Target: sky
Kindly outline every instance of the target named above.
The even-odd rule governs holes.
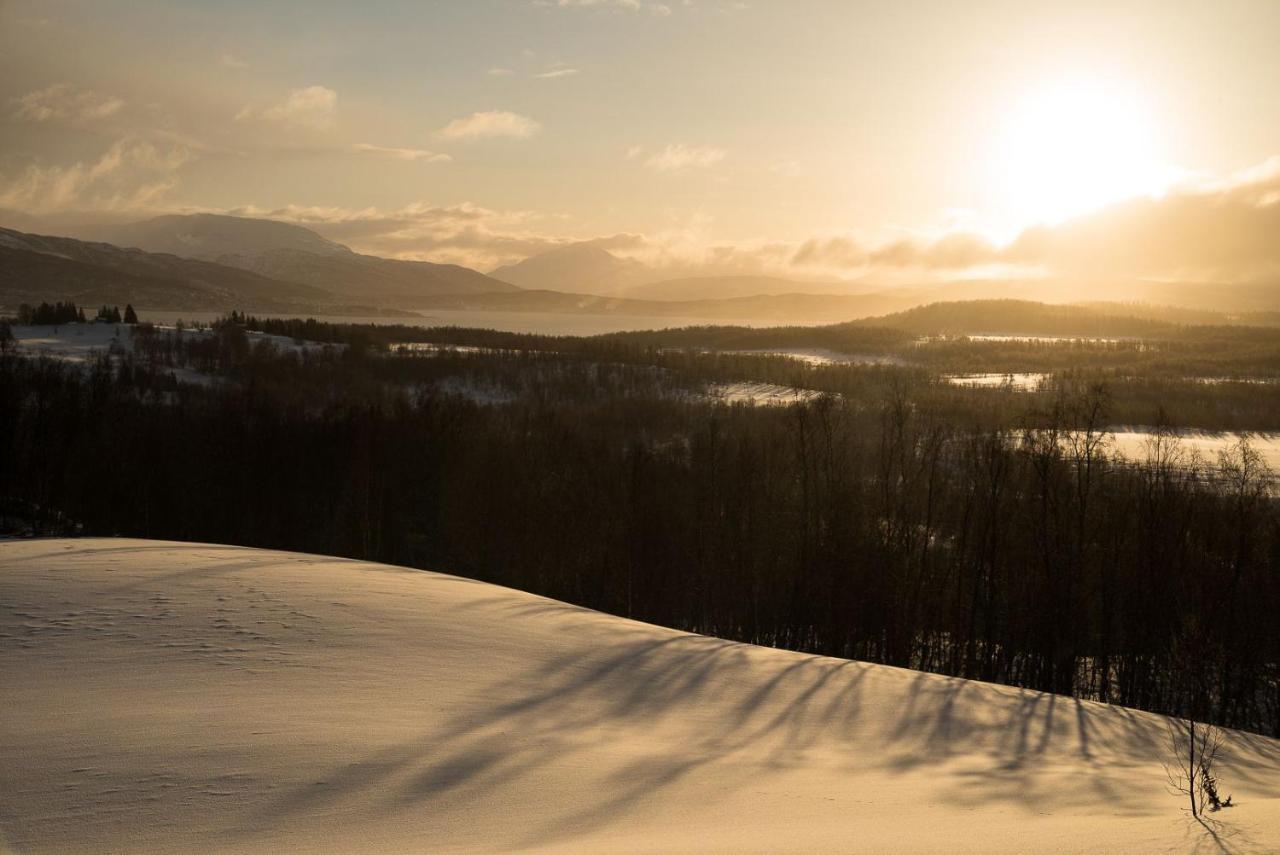
[[[361,251],[489,268],[571,242],[592,240],[616,252],[705,272],[765,272],[806,278],[978,276],[1009,270],[1106,267],[1111,274],[1229,279],[1280,276],[1280,195],[1280,2],[1255,2],[855,2],[851,0],[457,0],[430,2],[0,0],[0,224],[31,227],[199,210],[270,217],[306,224]]]

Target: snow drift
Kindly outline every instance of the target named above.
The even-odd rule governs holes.
[[[872,665],[783,652],[671,631],[456,577],[341,559],[231,547],[112,539],[0,542],[0,844],[33,852],[585,850],[589,851],[778,852],[1275,851],[1280,848],[1280,742],[1230,733],[1220,779],[1238,806],[1201,825],[1165,789],[1166,723],[1161,717],[1055,696]]]

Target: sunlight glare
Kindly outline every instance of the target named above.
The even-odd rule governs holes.
[[[1096,82],[1077,81],[1036,90],[1012,111],[997,137],[993,154],[994,185],[1000,197],[999,207],[1022,224],[1054,223],[1123,199],[1160,192],[1172,184],[1177,175],[1159,157],[1160,146],[1154,127],[1140,99],[1116,87]]]

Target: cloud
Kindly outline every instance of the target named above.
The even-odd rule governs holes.
[[[526,67],[525,71],[517,71],[510,67],[504,66],[497,66],[487,69],[487,75],[494,77],[527,76],[534,79],[556,79],[574,76],[580,74],[580,69],[570,66],[563,62],[559,61],[543,65],[544,70],[540,71],[528,70],[527,65],[537,56],[534,52],[527,50],[521,52]]]
[[[534,74],[533,77],[541,79],[553,79],[576,75],[580,72],[578,68],[565,67],[563,68],[558,68],[539,73]]]
[[[121,98],[100,94],[88,89],[81,89],[67,83],[58,83],[14,99],[17,106],[14,116],[19,119],[38,123],[57,122],[80,124],[98,121],[114,115],[122,109],[125,103]]]
[[[1007,245],[998,246],[977,235],[957,230],[932,240],[905,239],[867,248],[849,237],[814,238],[803,243],[790,258],[794,266],[808,268],[957,272],[996,267],[1038,271],[1052,275],[1235,281],[1280,275],[1280,157],[1237,174],[1225,181],[1187,188],[1158,197],[1143,197],[1115,204],[1056,225],[1028,228]]]
[[[439,153],[418,149],[380,146],[368,143],[357,143],[352,146],[355,151],[368,154],[407,161],[422,161],[432,163],[450,162],[452,158],[447,154]]]
[[[175,144],[166,145],[133,137],[116,140],[97,160],[66,165],[31,165],[10,181],[0,180],[0,206],[30,213],[47,213],[77,209],[92,209],[109,211],[142,210],[158,203],[176,185],[177,173],[194,155],[190,148]]]
[[[710,146],[691,146],[683,144],[673,144],[654,154],[645,161],[645,165],[657,172],[679,171],[689,168],[707,168],[723,160],[726,154],[724,150]],[[637,155],[639,154],[639,149],[632,149]]]
[[[240,215],[272,218],[302,225],[362,252],[403,259],[458,263],[480,269],[488,269],[560,246],[573,241],[538,229],[537,223],[556,219],[534,212],[493,210],[470,203],[447,206],[436,206],[420,202],[394,210],[296,206],[268,209],[249,206],[224,212]]]
[[[646,0],[533,0],[533,5],[542,8],[558,8],[562,9],[581,8],[610,9],[615,11],[632,12],[644,12],[657,16],[663,17],[671,15],[672,11],[671,7],[663,3]]]
[[[995,247],[979,236],[965,233],[952,233],[934,241],[922,243],[910,240],[901,240],[880,247],[868,253],[867,262],[876,266],[907,268],[914,267],[935,270],[956,270],[996,263],[1002,260]]]
[[[1041,265],[1047,269],[1076,274],[1130,275],[1175,278],[1239,279],[1280,274],[1280,159],[1275,159],[1224,182],[1152,198],[1135,199],[1050,227],[1039,227],[1024,232],[1001,253],[1011,262]]]
[[[244,70],[250,68],[250,64],[246,61],[234,55],[225,52],[220,59],[221,65],[227,68],[238,70]]]
[[[789,263],[801,267],[844,268],[859,267],[867,262],[867,254],[858,243],[847,237],[839,236],[828,238],[812,238],[804,242],[792,255]]]
[[[799,161],[792,159],[786,159],[774,163],[769,166],[770,171],[785,178],[797,178],[804,174],[804,168]]]
[[[275,122],[316,129],[325,129],[331,127],[335,116],[338,96],[335,91],[324,86],[315,85],[303,88],[291,90],[283,102],[261,109],[251,106],[244,107],[235,117],[236,121],[244,121],[259,118]]]
[[[444,127],[438,134],[443,138],[453,140],[462,140],[505,137],[510,138],[529,138],[540,130],[540,124],[529,117],[506,111],[486,111],[473,113],[468,116],[456,119]]]

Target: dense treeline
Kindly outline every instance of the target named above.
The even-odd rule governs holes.
[[[138,355],[100,360],[83,371],[50,361],[0,357],[0,454],[5,462],[3,498],[83,525],[85,532],[237,543],[384,560],[467,575],[666,625],[748,641],[1001,682],[1203,718],[1280,736],[1280,513],[1269,473],[1247,444],[1207,464],[1180,458],[1173,433],[1157,433],[1147,464],[1114,460],[1101,437],[1112,404],[1105,389],[1082,382],[1022,401],[1022,412],[964,409],[965,396],[893,368],[863,367],[844,396],[783,408],[729,407],[670,392],[683,369],[736,370],[728,356],[675,353],[666,367],[592,361],[548,353],[374,357],[355,347],[281,353],[230,324],[212,333],[178,339],[143,330]],[[485,407],[437,382],[458,372],[508,386],[521,376],[522,393]],[[167,366],[197,360],[221,379],[203,386],[176,384]]]
[[[1280,376],[1280,337],[1274,329],[1260,327],[1154,324],[1143,329],[1159,335],[1144,338],[1044,340],[1032,337],[994,340],[959,335],[937,336],[940,326],[926,333],[870,325],[891,318],[820,327],[765,327],[708,326],[614,333],[588,337],[556,336],[448,327],[328,323],[310,319],[237,318],[249,329],[311,341],[351,343],[383,350],[401,343],[437,343],[496,349],[543,351],[612,359],[653,359],[654,353],[676,349],[723,351],[816,348],[857,356],[876,356],[940,373],[1049,372],[1088,369],[1146,377],[1275,379]],[[1015,307],[1074,309],[997,300]],[[1005,326],[1016,329],[1015,319],[1024,315],[1012,314]],[[937,304],[946,310],[971,304]],[[925,318],[933,318],[935,306],[929,306]],[[1033,325],[1038,314],[1025,321]]]
[[[36,306],[24,303],[20,305],[14,320],[20,325],[58,325],[74,323],[85,323],[87,319],[83,308],[71,301],[63,302],[59,301],[51,304],[44,301]],[[118,306],[102,305],[98,311],[94,319],[101,322],[134,324],[138,323],[138,317],[132,305],[127,305],[123,316]]]
[[[17,323],[24,325],[58,325],[86,321],[83,308],[78,308],[74,302],[60,302],[51,303],[43,302],[36,306],[25,303],[19,306],[16,318]]]
[[[919,335],[956,334],[1000,334],[1095,338],[1102,337],[1175,339],[1230,325],[1253,327],[1276,327],[1278,319],[1275,312],[1246,312],[1233,315],[1171,306],[1106,302],[1079,304],[1058,304],[1016,299],[981,299],[932,303],[892,314],[852,322],[909,331]]]
[[[783,328],[702,327],[581,337],[555,336],[458,328],[329,324],[315,320],[238,318],[250,329],[312,341],[345,342],[362,349],[385,349],[408,343],[430,343],[480,349],[490,356],[541,353],[559,358],[658,366],[687,382],[767,382],[858,398],[890,381],[913,389],[913,395],[938,399],[937,404],[951,413],[996,412],[1009,424],[1022,410],[1044,403],[1033,399],[1103,382],[1112,390],[1111,416],[1116,424],[1147,425],[1162,407],[1179,426],[1205,430],[1280,431],[1280,338],[1271,330],[1240,327],[1185,327],[1178,339],[1156,341],[1022,340],[986,340],[963,337],[919,341],[899,331],[847,325],[825,328]],[[949,387],[941,374],[1039,372],[1049,375],[1040,394],[990,388],[978,390]],[[735,352],[820,346],[850,354],[885,358],[881,363],[811,365],[768,353]]]
[[[1201,379],[1122,368],[1065,370],[1048,377],[1038,393],[1002,388],[975,389],[952,385],[923,366],[908,364],[841,364],[811,365],[779,355],[637,345],[625,335],[578,339],[441,328],[430,338],[439,344],[452,333],[459,347],[440,346],[429,365],[421,357],[434,351],[413,351],[405,359],[373,360],[362,370],[386,382],[429,383],[449,375],[478,380],[487,387],[505,387],[510,394],[522,394],[527,384],[519,366],[534,364],[575,365],[583,363],[633,367],[634,375],[652,379],[652,370],[662,372],[665,386],[695,392],[708,383],[762,382],[828,393],[854,401],[879,396],[887,388],[910,390],[911,397],[961,423],[1014,425],[1029,407],[1042,406],[1056,395],[1074,392],[1102,381],[1112,392],[1110,411],[1114,424],[1147,425],[1162,410],[1180,426],[1205,430],[1280,431],[1280,383],[1239,381],[1207,383]],[[208,372],[230,353],[248,352],[252,346],[239,323],[218,323],[216,338],[159,334],[144,324],[135,346],[154,368],[188,366]],[[349,357],[370,352],[374,342],[321,325],[319,341],[332,337],[352,342]],[[262,328],[274,335],[290,335],[315,321],[261,324]],[[573,383],[558,383],[557,394],[569,394]],[[322,382],[312,392],[327,396]]]

